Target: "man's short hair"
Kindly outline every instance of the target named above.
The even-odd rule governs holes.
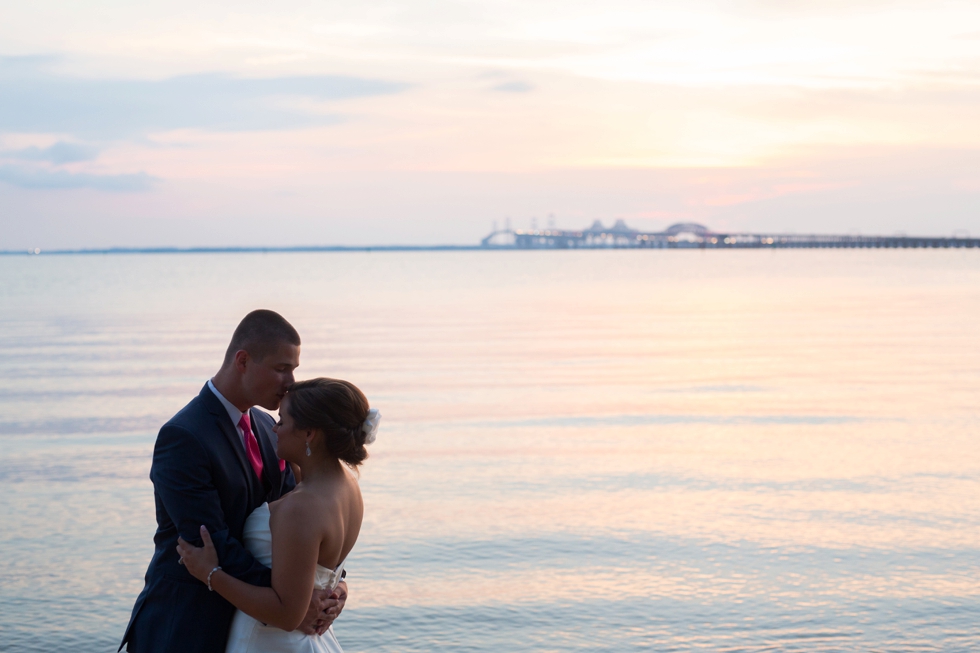
[[[237,351],[244,350],[254,359],[260,361],[273,352],[282,344],[291,344],[297,346],[301,345],[300,336],[294,327],[290,324],[279,314],[270,310],[260,309],[251,312],[244,317],[235,330],[225,355],[224,364],[230,363]]]

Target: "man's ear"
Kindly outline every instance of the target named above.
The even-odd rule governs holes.
[[[234,368],[244,375],[250,359],[247,351],[243,350],[238,350],[234,356]]]

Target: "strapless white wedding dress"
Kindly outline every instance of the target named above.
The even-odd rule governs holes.
[[[231,626],[225,652],[230,653],[342,653],[342,649],[333,632],[332,627],[321,636],[308,636],[299,631],[289,632],[264,624],[236,609]],[[270,511],[268,503],[264,503],[250,514],[244,526],[243,544],[259,562],[271,568],[272,562],[272,539],[270,525]],[[341,574],[345,563],[341,562],[335,570],[316,565],[315,588],[334,590],[341,579]]]

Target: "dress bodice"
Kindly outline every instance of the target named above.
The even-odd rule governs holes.
[[[264,503],[251,513],[244,524],[243,535],[243,543],[256,560],[267,567],[272,568],[272,539],[270,523],[271,511],[268,503]],[[317,564],[316,569],[315,588],[333,590],[340,581],[345,561],[342,561],[334,570]]]

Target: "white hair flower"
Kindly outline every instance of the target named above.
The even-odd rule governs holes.
[[[375,408],[371,408],[362,426],[362,430],[365,434],[364,444],[370,444],[375,441],[377,432],[381,417],[380,412]]]

